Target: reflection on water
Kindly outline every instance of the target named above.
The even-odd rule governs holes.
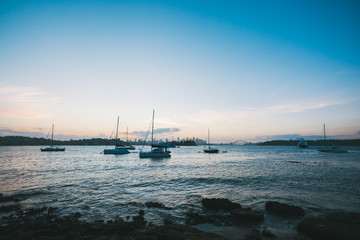
[[[111,219],[117,216],[125,217],[137,213],[140,208],[145,208],[145,203],[150,201],[163,203],[167,207],[172,207],[171,213],[165,209],[150,209],[146,211],[146,218],[151,221],[169,215],[181,221],[186,211],[200,209],[201,197],[222,197],[262,211],[267,200],[274,200],[304,207],[308,215],[314,215],[330,211],[339,210],[360,212],[360,148],[349,148],[348,154],[332,154],[318,152],[316,148],[302,149],[295,147],[222,146],[220,151],[227,151],[226,153],[206,154],[202,152],[202,147],[184,147],[172,149],[172,158],[160,160],[139,159],[137,152],[125,155],[102,155],[103,146],[67,146],[66,152],[40,152],[39,147],[0,147],[0,172],[1,194],[14,195],[23,200],[19,203],[25,207],[34,207],[51,206],[60,208],[64,212],[80,211],[86,220]]]

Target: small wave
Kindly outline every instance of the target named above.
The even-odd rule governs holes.
[[[48,195],[53,193],[51,192],[49,192],[48,189],[44,189],[46,190],[28,190],[18,193],[12,195],[12,197],[22,200],[24,200],[30,198],[34,196],[43,195]]]
[[[144,204],[136,202],[129,202],[127,203],[118,203],[114,205],[116,206],[144,206]]]

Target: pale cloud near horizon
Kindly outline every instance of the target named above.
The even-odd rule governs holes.
[[[49,94],[45,92],[40,89],[32,87],[16,86],[2,86],[0,89],[0,117],[11,119],[26,119],[30,120],[35,119],[45,119],[53,117],[51,113],[47,111],[46,105],[50,102],[55,102],[59,100],[59,98],[53,97]]]
[[[329,100],[321,101],[317,103],[317,100],[305,100],[299,101],[289,102],[285,104],[277,104],[268,106],[260,107],[246,108],[234,111],[233,110],[225,111],[227,110],[219,111],[210,109],[202,111],[197,114],[187,116],[187,119],[194,122],[213,124],[213,123],[222,122],[237,121],[247,119],[251,119],[255,117],[261,117],[270,114],[293,113],[298,113],[316,109],[319,109],[336,105],[340,105],[349,103],[355,101],[354,99],[337,99],[333,100]]]
[[[334,100],[329,100],[321,101],[317,103],[317,100],[308,101],[310,100],[304,101],[304,100],[296,102],[289,102],[285,104],[281,104],[269,106],[264,108],[265,112],[284,113],[295,113],[302,112],[310,110],[318,109],[331,106],[345,104],[353,101],[355,100],[347,99],[336,99]]]

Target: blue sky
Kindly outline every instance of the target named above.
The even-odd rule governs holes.
[[[0,1],[0,135],[20,133],[34,135],[40,132],[46,133],[53,122],[56,127],[56,133],[71,137],[92,137],[110,135],[118,115],[120,116],[120,129],[123,133],[128,125],[132,138],[142,137],[136,134],[147,130],[153,109],[156,109],[155,128],[170,129],[156,136],[160,138],[194,137],[205,138],[210,127],[213,141],[228,141],[274,135],[297,134],[305,136],[321,134],[322,126],[325,122],[328,134],[359,138],[360,122],[360,26],[360,3],[354,1],[128,1]]]

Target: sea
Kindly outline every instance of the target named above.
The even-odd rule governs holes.
[[[140,209],[145,210],[145,220],[159,225],[164,219],[170,219],[176,223],[184,223],[188,212],[199,212],[203,210],[201,203],[201,198],[226,198],[243,206],[266,213],[264,205],[268,201],[276,201],[302,207],[308,216],[321,216],[334,212],[360,212],[360,147],[348,147],[348,153],[339,154],[319,152],[317,146],[304,149],[292,146],[221,145],[219,154],[208,154],[203,152],[203,146],[172,148],[171,159],[139,159],[139,152],[143,148],[139,145],[132,153],[124,155],[103,155],[104,146],[66,146],[65,152],[41,152],[39,146],[0,146],[0,193],[20,199],[19,203],[23,209],[46,207],[56,207],[63,215],[79,212],[84,221],[113,220],[119,217],[125,219],[137,215]],[[294,227],[285,222],[277,221],[265,215],[265,221],[271,222],[272,227],[285,228]],[[159,202],[167,208],[147,208],[145,202]],[[150,150],[146,145],[143,150]]]

